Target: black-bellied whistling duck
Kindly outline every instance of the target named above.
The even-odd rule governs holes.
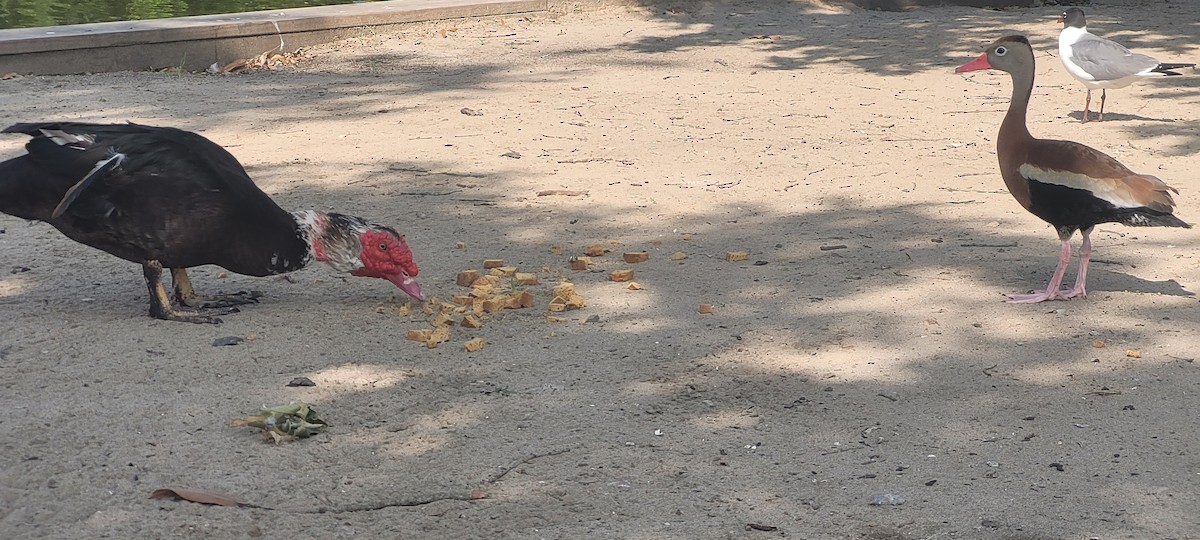
[[[1035,63],[1032,49],[1025,36],[1009,36],[997,40],[978,58],[957,68],[957,73],[988,69],[998,69],[1010,73],[1013,84],[1011,103],[997,136],[997,150],[1001,174],[1008,190],[1024,208],[1055,227],[1061,241],[1061,251],[1058,265],[1046,289],[1027,294],[1010,295],[1010,303],[1030,303],[1086,296],[1086,278],[1092,247],[1089,234],[1098,223],[1117,222],[1132,226],[1191,227],[1172,214],[1175,204],[1169,192],[1179,192],[1153,176],[1136,174],[1108,155],[1087,146],[1069,141],[1035,139],[1026,127],[1026,114],[1034,83]],[[1076,282],[1072,289],[1060,289],[1071,255],[1070,240],[1076,230],[1081,232],[1083,239]]]
[[[1092,90],[1101,88],[1102,94],[1098,120],[1102,120],[1107,89],[1124,88],[1139,80],[1157,77],[1182,75],[1172,70],[1195,66],[1194,62],[1165,64],[1147,55],[1135,53],[1115,42],[1093,35],[1087,31],[1083,9],[1072,7],[1064,11],[1057,21],[1065,25],[1059,35],[1059,58],[1068,72],[1088,88],[1082,119],[1083,123],[1089,121],[1089,110]]]
[[[197,134],[177,129],[130,124],[118,125],[74,123],[24,123],[7,127],[3,132],[31,135],[24,155],[0,163],[0,212],[26,219],[45,221],[73,240],[141,265],[150,294],[150,315],[163,319],[202,323],[220,323],[215,316],[237,311],[229,306],[256,301],[241,294],[209,299],[195,294],[185,269],[211,263],[241,275],[262,276],[297,271],[316,259],[351,275],[386,279],[419,300],[423,295],[414,277],[419,272],[404,238],[396,230],[348,215],[310,211],[286,212],[254,184],[240,163],[225,149]],[[162,283],[162,269],[171,268],[176,306],[172,302]]]

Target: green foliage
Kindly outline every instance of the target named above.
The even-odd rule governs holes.
[[[175,17],[225,13],[234,13],[326,5],[357,3],[364,0],[86,0],[0,0],[0,29],[19,28]]]

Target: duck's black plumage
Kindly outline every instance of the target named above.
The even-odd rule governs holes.
[[[22,133],[34,137],[25,145],[28,154],[0,163],[0,211],[27,219],[46,221],[72,239],[136,263],[155,259],[168,268],[185,268],[214,263],[238,274],[261,276],[295,270],[306,264],[309,250],[293,216],[258,188],[238,161],[222,147],[197,134],[179,129],[132,124],[116,125],[73,123],[22,123],[3,129],[4,133]],[[67,190],[115,152],[125,155],[119,167],[88,187],[57,219],[51,215]],[[60,144],[55,140],[55,132],[82,137],[82,142]]]
[[[81,123],[22,123],[5,128],[2,133],[22,133],[32,137],[26,145],[27,154],[0,163],[0,212],[27,219],[46,221],[71,239],[142,265],[151,297],[151,314],[159,318],[197,322],[220,322],[198,312],[174,308],[163,287],[160,274],[169,267],[175,282],[175,300],[183,306],[201,298],[194,294],[185,269],[212,263],[239,274],[259,276],[296,271],[315,259],[357,276],[385,278],[419,300],[423,295],[413,277],[418,271],[403,237],[393,229],[343,214],[285,211],[257,187],[239,162],[226,150],[198,134],[174,128],[129,124],[117,125]],[[249,300],[225,297],[225,307]]]

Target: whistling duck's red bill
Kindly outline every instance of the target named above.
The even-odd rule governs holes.
[[[988,69],[992,69],[992,68],[987,59],[987,53],[983,53],[976,59],[955,69],[955,73],[960,73]]]

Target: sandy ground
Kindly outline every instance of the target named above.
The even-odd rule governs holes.
[[[991,40],[1015,30],[1034,40],[1040,66],[1029,119],[1034,135],[1081,140],[1180,188],[1179,216],[1200,221],[1200,77],[1190,75],[1113,91],[1102,123],[1079,124],[1084,92],[1057,64],[1055,7],[1000,12],[961,8],[883,14],[778,2],[731,2],[699,8],[678,4],[447,22],[313,49],[298,67],[230,76],[142,72],[0,81],[0,123],[41,119],[129,120],[191,128],[228,147],[283,207],[335,209],[393,224],[409,236],[426,290],[443,298],[462,293],[454,275],[494,257],[539,274],[538,307],[504,313],[434,349],[403,339],[407,330],[428,326],[424,315],[399,316],[403,295],[384,281],[343,278],[324,266],[268,280],[197,269],[197,288],[211,291],[262,290],[265,300],[215,326],[154,321],[137,267],[67,240],[47,225],[0,216],[0,538],[788,538],[1175,539],[1200,537],[1200,443],[1197,439],[1200,262],[1195,231],[1099,226],[1088,299],[1039,305],[1007,305],[1001,294],[1044,285],[1057,258],[1056,236],[1004,192],[993,144],[1011,89],[1006,74],[952,74]],[[1200,59],[1200,2],[1125,1],[1089,7],[1090,29],[1166,59]],[[333,427],[312,439],[275,446],[229,420],[292,399],[312,403]],[[212,489],[270,509],[218,507],[148,498],[153,489],[172,486]],[[550,284],[564,278],[575,283],[589,305],[553,323],[543,314]],[[567,258],[598,242],[612,249],[586,273],[567,270]],[[609,270],[632,267],[643,291],[607,281]],[[648,250],[650,261],[627,266],[619,253]],[[876,495],[900,495],[900,506],[870,506]],[[213,347],[224,335],[256,338],[235,346]],[[17,155],[24,140],[9,136],[0,154]],[[468,354],[461,343],[478,335],[489,344]],[[536,195],[542,190],[584,190],[584,196]],[[726,251],[749,251],[746,262],[725,262]],[[317,387],[284,387],[304,375]]]

